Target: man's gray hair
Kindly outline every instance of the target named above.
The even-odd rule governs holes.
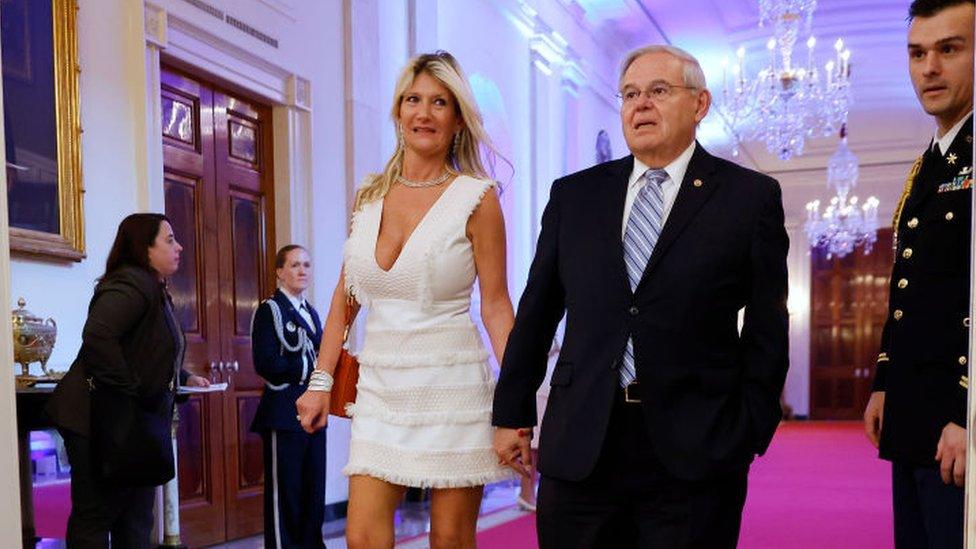
[[[621,66],[618,84],[618,88],[623,86],[624,75],[629,67],[637,58],[647,54],[656,53],[667,53],[681,60],[683,64],[684,85],[703,90],[707,88],[706,78],[699,62],[695,57],[683,49],[669,45],[649,45],[631,51],[625,58]]]

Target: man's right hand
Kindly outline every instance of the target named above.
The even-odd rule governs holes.
[[[878,449],[883,423],[885,391],[876,391],[871,394],[863,416],[866,435],[874,446]]]
[[[323,391],[313,391],[307,390],[296,400],[296,406],[298,418],[304,431],[311,434],[325,427],[327,423],[329,412],[331,393]]]
[[[495,429],[493,448],[499,459],[499,463],[506,465],[522,476],[531,476],[531,465],[532,456],[530,443],[532,427],[517,429],[499,427]]]

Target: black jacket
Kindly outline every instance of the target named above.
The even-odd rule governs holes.
[[[309,304],[309,312],[314,325],[310,327],[281,290],[277,290],[271,299],[261,303],[255,313],[252,325],[252,352],[255,371],[267,381],[250,429],[255,432],[264,432],[274,430],[303,431],[296,417],[296,401],[306,389],[309,375],[314,366],[322,335],[321,322],[315,309]],[[276,303],[281,314],[282,334],[290,347],[295,347],[299,341],[299,334],[303,332],[314,348],[310,351],[290,351],[285,348],[278,336],[269,301]],[[307,355],[307,369],[302,361],[303,353]]]
[[[950,422],[966,427],[969,324],[972,174],[972,138],[973,122],[971,116],[944,155],[927,150],[899,218],[895,256],[890,285],[888,316],[883,331],[873,390],[886,392],[880,447],[881,458],[934,467],[937,444],[943,428]]]
[[[564,177],[553,184],[532,266],[506,350],[494,399],[494,425],[521,428],[536,423],[535,393],[545,374],[547,353],[560,317],[567,315],[564,343],[555,369],[540,441],[540,470],[546,475],[573,481],[585,478],[594,468],[602,446],[619,377],[618,370],[628,336],[634,338],[636,366],[649,433],[662,463],[674,476],[695,481],[747,464],[767,447],[781,416],[779,401],[787,370],[787,239],[779,185],[773,179],[712,156],[697,145],[677,197],[636,292],[631,292],[625,268],[621,234],[625,197],[634,157],[616,160]],[[741,337],[737,331],[737,311],[745,306],[745,322]]]
[[[174,393],[174,372],[177,367],[178,336],[173,331],[181,329],[167,321],[165,309],[166,290],[155,275],[137,267],[123,267],[107,276],[96,286],[82,335],[82,345],[68,372],[56,387],[45,408],[46,414],[57,427],[85,436],[90,433],[90,402],[88,377],[95,386],[108,386],[124,394],[136,397],[144,408],[171,418]],[[180,383],[184,382],[188,374],[180,369]]]

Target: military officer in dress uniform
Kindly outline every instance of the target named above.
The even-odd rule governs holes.
[[[890,284],[889,313],[883,331],[872,394],[864,416],[867,435],[879,449],[881,457],[892,462],[894,523],[896,547],[917,548],[962,547],[967,414],[970,275],[973,122],[974,0],[915,0],[910,6],[908,42],[909,67],[913,85],[924,110],[934,117],[938,128],[931,143],[912,168],[894,218],[895,258]]]
[[[256,372],[267,382],[250,429],[262,435],[264,450],[265,489],[264,501],[265,548],[324,548],[322,529],[324,520],[326,461],[326,438],[324,429],[312,434],[304,432],[298,420],[295,402],[304,392],[315,363],[322,334],[322,326],[317,311],[303,298],[312,272],[311,260],[304,247],[289,244],[278,251],[275,263],[279,288],[271,298],[261,303],[255,313],[252,324],[252,350]]]

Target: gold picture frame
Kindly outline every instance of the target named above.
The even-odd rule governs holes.
[[[10,226],[11,253],[55,260],[80,261],[85,258],[85,247],[83,205],[83,189],[81,163],[81,134],[79,88],[80,67],[78,62],[76,22],[77,0],[50,0],[52,5],[54,104],[56,125],[57,165],[58,233]]]

